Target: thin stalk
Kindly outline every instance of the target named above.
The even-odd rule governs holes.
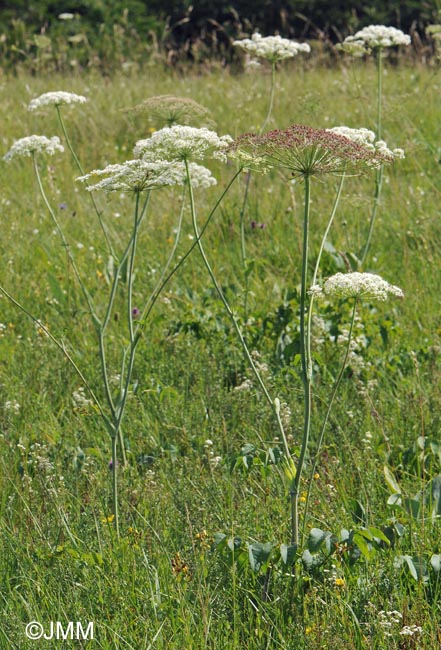
[[[313,479],[317,465],[320,451],[322,445],[325,432],[335,397],[338,391],[346,366],[350,351],[350,346],[352,339],[353,329],[355,321],[356,311],[358,301],[355,297],[353,306],[345,354],[339,373],[334,383],[323,422],[320,430],[317,448],[310,475],[310,479],[308,489],[304,511],[302,531],[302,538],[304,535],[306,526],[308,506],[309,504],[312,487]]]
[[[66,143],[71,153],[73,159],[81,175],[84,177],[85,173],[72,145],[66,129],[60,108],[57,104],[56,108],[59,121]],[[89,192],[93,206],[98,218],[110,255],[116,260],[116,257],[105,225],[102,219],[101,211],[99,210],[92,192]]]
[[[245,234],[245,217],[251,178],[251,172],[248,170],[247,175],[243,200],[240,216],[241,253],[243,270],[244,268],[245,286],[244,313],[245,322],[247,320],[248,312],[249,277],[247,265],[247,260]],[[271,115],[273,109],[276,81],[276,63],[272,61],[270,93],[267,113],[261,126],[258,133],[262,134]]]
[[[302,256],[300,311],[301,366],[304,391],[304,413],[302,443],[295,476],[292,482],[290,491],[291,503],[291,543],[298,545],[299,541],[298,528],[298,507],[299,489],[304,462],[309,442],[311,413],[311,379],[312,373],[311,360],[309,352],[308,340],[310,335],[306,320],[306,294],[307,290],[309,235],[310,193],[310,178],[307,173],[304,178],[305,185],[304,192],[303,246]]]
[[[197,221],[193,191],[188,163],[186,160],[185,164],[189,193],[190,205],[193,227],[200,254],[217,293],[227,313],[230,318],[248,362],[254,375],[264,394],[275,416],[282,438],[286,442],[286,437],[281,420],[277,411],[276,403],[271,397],[257,369],[251,356],[237,321],[226,299],[222,290],[217,281],[213,271],[207,258],[202,243]]]
[[[127,309],[128,325],[129,331],[130,345],[133,346],[134,340],[133,313],[132,299],[133,289],[133,279],[134,265],[136,250],[139,222],[138,224],[139,216],[139,203],[140,195],[137,191],[135,201],[134,226],[133,225],[132,242],[131,253],[129,258],[128,271]]]
[[[184,212],[186,189],[184,186],[183,192],[175,239],[172,249],[156,285],[155,286],[152,292],[147,300],[139,320],[142,322],[147,316],[149,312],[149,307],[157,298],[165,285],[164,282],[167,272],[174,257],[180,240]],[[137,326],[135,333],[135,338],[139,329]]]
[[[384,165],[381,165],[376,171],[375,184],[375,188],[373,204],[366,243],[361,258],[361,266],[363,267],[367,257],[370,248],[373,230],[377,214],[382,186],[384,170]],[[381,141],[382,131],[382,86],[383,64],[382,49],[380,48],[376,51],[377,63],[377,104],[376,129],[377,139]]]
[[[330,217],[322,239],[313,274],[311,286],[315,285],[317,280],[321,259],[326,241],[335,216],[340,199],[345,177],[345,172],[343,171],[337,191]],[[309,332],[308,341],[308,354],[311,358],[311,352],[310,335],[312,328],[312,318],[314,299],[314,295],[311,295],[308,310],[308,320],[307,331]]]
[[[118,439],[116,435],[113,435],[111,448],[112,448],[112,507],[114,518],[115,530],[118,539],[119,537],[119,514],[118,503],[117,464],[117,447]]]
[[[259,135],[262,134],[268,122],[272,112],[273,108],[275,91],[276,71],[276,63],[272,61],[271,75],[271,79],[270,94],[268,108],[267,113],[259,131]]]
[[[147,319],[153,308],[159,296],[164,288],[173,276],[185,262],[194,249],[199,245],[199,241],[202,237],[217,209],[234,182],[242,170],[240,168],[234,175],[217,200],[214,206],[210,212],[198,236],[190,247],[175,266],[164,279],[155,293],[150,296],[150,304],[146,305],[143,311],[135,336],[138,341],[141,338]]]
[[[86,301],[95,327],[100,327],[100,321],[93,306],[90,296],[83,282],[70,249],[69,245],[65,237],[64,233],[52,208],[49,202],[43,187],[36,160],[33,154],[33,163],[39,189],[45,204],[60,236],[60,237],[65,248],[69,259]]]
[[[112,425],[109,419],[106,415],[99,401],[90,385],[79,368],[66,349],[65,345],[56,338],[45,325],[42,324],[39,320],[14,298],[0,285],[0,290],[3,294],[9,300],[35,323],[38,324],[39,327],[58,348],[62,352],[77,374],[88,391],[93,401],[105,423],[108,430],[111,430]]]

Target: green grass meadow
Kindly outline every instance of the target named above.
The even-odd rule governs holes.
[[[299,508],[312,481],[303,546],[312,528],[339,534],[369,526],[383,531],[389,541],[334,546],[331,552],[310,542],[311,563],[252,562],[252,544],[289,544],[289,501],[283,472],[277,460],[282,448],[272,414],[250,372],[232,326],[195,249],[164,290],[154,308],[138,351],[123,429],[129,464],[119,468],[120,538],[115,533],[111,513],[110,439],[94,406],[72,401],[82,383],[61,352],[36,324],[2,295],[0,302],[0,644],[2,649],[77,648],[152,650],[353,650],[434,650],[441,647],[441,285],[440,254],[441,77],[438,67],[386,63],[383,78],[383,138],[390,147],[403,147],[407,156],[387,168],[370,253],[365,269],[402,288],[404,300],[362,304],[356,326],[358,367],[350,365],[344,374],[312,480],[309,473],[326,401],[344,352],[335,339],[349,324],[348,306],[317,305],[313,330],[314,360],[312,431]],[[204,233],[204,247],[270,390],[284,405],[291,448],[297,455],[302,429],[302,390],[297,351],[302,215],[302,186],[271,173],[251,176],[245,231],[249,271],[246,284],[241,255],[240,218],[246,175],[234,184]],[[89,103],[62,111],[72,142],[85,171],[131,158],[134,143],[152,132],[146,115],[121,111],[157,94],[189,97],[211,110],[218,134],[236,135],[258,130],[267,110],[270,75],[266,69],[234,74],[227,70],[172,72],[153,66],[140,76],[0,77],[0,139],[4,156],[15,140],[31,133],[62,136],[53,107],[35,114],[26,110],[31,99],[47,91],[65,90],[87,96]],[[98,394],[102,392],[95,334],[69,261],[40,196],[30,159],[0,162],[1,285],[63,342]],[[343,59],[333,68],[297,63],[283,65],[277,75],[274,109],[267,128],[283,128],[295,123],[325,128],[340,125],[375,128],[376,70],[369,61]],[[75,179],[79,174],[67,152],[40,160],[43,183],[94,300],[99,306],[109,290],[109,258],[89,196]],[[182,195],[179,188],[154,192],[139,237],[133,292],[135,306],[152,291],[173,244]],[[363,247],[369,224],[375,175],[348,177],[323,259],[322,277],[344,270]],[[310,240],[312,265],[333,203],[339,179],[329,175],[313,181]],[[129,194],[95,194],[116,248],[121,249],[131,226],[133,202]],[[24,629],[30,621],[94,622],[94,640],[28,640]],[[219,183],[211,189],[194,191],[201,224],[234,172],[234,164],[207,163]],[[109,336],[110,376],[118,373],[125,291],[122,283]],[[184,255],[194,238],[187,205],[177,255]],[[402,506],[389,503],[393,481],[401,488]],[[231,545],[218,544],[222,532]]]

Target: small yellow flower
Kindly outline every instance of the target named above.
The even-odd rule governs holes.
[[[313,631],[313,627],[311,626],[307,626],[305,629],[305,634],[308,635],[312,633]]]
[[[156,131],[156,128],[152,127],[149,127],[148,130],[148,132],[152,134],[153,133]]]
[[[102,523],[112,523],[114,521],[115,515],[113,514],[109,515],[109,516],[102,519]]]
[[[335,581],[335,586],[338,587],[343,587],[345,586],[345,582],[344,578],[336,578]]]
[[[317,480],[320,478],[320,474],[316,472],[313,476],[314,479]]]
[[[300,498],[299,496],[299,500],[301,503],[305,503],[306,501],[307,494],[306,492],[302,492]]]

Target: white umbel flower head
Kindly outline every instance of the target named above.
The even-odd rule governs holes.
[[[172,161],[188,161],[196,159],[202,159],[209,154],[224,161],[225,157],[224,151],[233,141],[229,135],[219,136],[213,131],[206,128],[199,128],[176,125],[171,127],[166,127],[155,132],[147,139],[139,140],[134,147],[134,156],[149,161],[167,160]]]
[[[356,298],[371,300],[386,301],[389,296],[401,298],[404,296],[403,291],[398,287],[390,284],[378,275],[369,273],[352,272],[354,273],[338,273],[328,278],[324,283],[323,288],[318,285],[313,285],[309,292],[312,295],[319,297]]]
[[[379,153],[379,160],[373,159],[370,163],[371,166],[378,167],[388,159],[391,163],[396,159],[402,159],[405,157],[403,149],[400,148],[390,149],[383,140],[375,140],[376,137],[374,132],[366,128],[360,128],[358,129],[345,126],[337,126],[326,130],[341,135],[366,148],[366,150]]]
[[[10,162],[15,157],[29,157],[37,153],[45,153],[49,155],[53,155],[58,152],[64,152],[64,147],[60,144],[60,140],[57,135],[50,138],[44,136],[36,135],[32,135],[20,139],[15,142],[8,153],[3,158],[6,162]]]
[[[34,111],[46,106],[52,105],[56,106],[74,104],[82,104],[88,101],[86,97],[72,93],[63,91],[57,91],[53,92],[47,92],[32,100],[31,101],[28,107],[28,111]]]
[[[155,162],[136,159],[119,164],[107,165],[104,169],[94,170],[87,174],[76,179],[87,184],[87,191],[103,190],[108,192],[117,191],[139,192],[157,189],[168,186],[183,185],[186,181],[186,171],[183,162],[175,162],[159,161]],[[193,187],[200,187],[205,188],[216,184],[216,180],[208,169],[194,163],[190,163],[189,169]]]
[[[400,30],[396,28],[379,25],[370,25],[357,32],[353,36],[348,36],[340,46],[340,49],[355,56],[359,55],[368,54],[373,50],[378,50],[391,47],[403,45],[410,45],[411,41],[411,37]]]
[[[273,63],[294,57],[301,52],[306,53],[310,53],[310,46],[305,43],[301,44],[291,40],[283,38],[279,35],[263,37],[257,32],[252,35],[251,39],[235,40],[232,45],[240,48],[250,55],[267,60]]]

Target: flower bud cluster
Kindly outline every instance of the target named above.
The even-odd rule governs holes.
[[[370,165],[376,167],[382,164],[388,158],[390,163],[395,159],[402,159],[405,157],[404,150],[400,148],[396,148],[392,150],[388,147],[385,141],[381,140],[376,141],[374,132],[365,128],[361,128],[357,129],[344,126],[340,126],[329,129],[329,131],[343,136],[364,147],[368,151],[379,154],[379,158],[378,160],[374,157]]]
[[[330,277],[324,282],[323,287],[314,284],[309,291],[310,294],[319,297],[327,296],[341,298],[359,298],[370,300],[386,301],[389,296],[401,298],[404,296],[403,292],[399,287],[390,284],[378,275],[369,273],[352,272],[354,273],[338,273]]]
[[[121,164],[111,164],[102,169],[94,170],[87,174],[76,179],[89,185],[85,188],[89,191],[103,190],[108,191],[132,191],[139,192],[156,189],[167,186],[182,185],[186,182],[186,171],[183,163],[163,161],[151,162],[140,159],[126,161]],[[216,184],[216,180],[208,169],[195,163],[190,163],[189,168],[193,186],[205,188]],[[102,178],[97,183],[89,184],[98,178]]]
[[[380,25],[370,25],[357,32],[353,35],[347,37],[339,47],[343,51],[356,56],[362,56],[369,53],[373,50],[378,50],[391,47],[403,45],[408,46],[411,42],[411,38],[399,29],[392,27],[388,27]]]
[[[282,37],[278,35],[263,37],[257,32],[252,35],[251,39],[236,40],[232,44],[240,48],[250,55],[267,60],[273,63],[293,57],[302,52],[305,53],[310,53],[310,46],[305,43],[301,44],[291,40]]]
[[[134,155],[145,160],[187,161],[204,158],[210,151],[214,158],[225,159],[225,150],[233,141],[229,135],[218,136],[215,132],[204,127],[198,128],[187,126],[176,125],[172,127],[166,127],[153,133],[151,137],[137,142],[134,148]]]
[[[58,152],[64,152],[64,147],[60,144],[60,139],[56,136],[49,138],[45,136],[36,135],[32,135],[20,139],[15,142],[8,153],[3,157],[4,161],[9,162],[15,157],[30,157],[36,153],[45,153],[49,155],[53,155]]]
[[[73,93],[62,91],[54,91],[45,93],[31,101],[28,107],[28,111],[34,111],[46,106],[52,105],[56,106],[72,104],[82,104],[88,101],[86,97]]]

